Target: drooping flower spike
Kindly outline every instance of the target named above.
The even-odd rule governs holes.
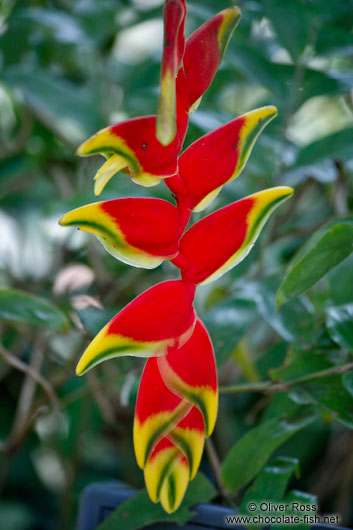
[[[196,285],[211,282],[239,263],[250,251],[271,212],[294,192],[290,187],[279,187],[255,193],[207,216],[183,233],[192,211],[201,211],[212,201],[224,184],[237,177],[243,169],[256,139],[264,127],[276,114],[276,108],[268,106],[249,112],[199,139],[178,158],[188,126],[188,114],[194,109],[212,81],[232,33],[240,17],[240,10],[235,7],[223,10],[203,25],[184,42],[186,0],[166,0],[164,13],[165,37],[161,73],[161,88],[158,115],[132,119],[102,130],[81,145],[77,152],[83,156],[100,153],[107,159],[96,175],[95,192],[98,196],[106,184],[117,171],[129,172],[133,182],[149,187],[164,179],[177,200],[176,207],[160,199],[119,199],[87,205],[67,213],[59,220],[62,225],[76,225],[81,229],[94,233],[113,256],[135,266],[153,268],[167,258],[181,269],[182,279],[163,282],[142,293],[116,315],[96,336],[83,354],[75,372],[81,375],[100,362],[113,357],[129,355],[147,358],[139,389],[134,420],[134,446],[138,465],[144,469],[145,482],[151,501],[160,503],[168,513],[175,511],[181,503],[189,481],[193,479],[200,464],[205,438],[211,434],[215,424],[218,405],[218,388],[214,351],[206,328],[196,316],[193,304]]]
[[[196,316],[193,306],[194,286],[188,284],[181,280],[171,280],[163,282],[152,287],[137,297],[115,316],[98,334],[89,345],[81,357],[76,369],[76,374],[81,375],[91,368],[104,360],[125,355],[140,357],[147,357],[165,355],[169,348],[181,346],[189,339],[193,331]]]
[[[205,284],[215,280],[232,268],[245,258],[250,251],[259,235],[262,228],[272,212],[278,205],[292,195],[293,189],[289,187],[277,187],[255,193],[220,209],[202,219],[191,227],[182,237],[180,243],[180,254],[172,261],[182,269],[182,274],[184,279],[195,284]]]
[[[133,266],[151,269],[156,267],[164,260],[171,259],[177,255],[179,248],[179,240],[187,220],[183,216],[182,212],[170,203],[164,200],[153,198],[123,198],[95,203],[80,207],[65,214],[58,222],[63,226],[77,226],[82,230],[95,234],[109,253],[118,259]]]
[[[258,136],[269,122],[277,115],[277,109],[272,106],[267,106],[249,112],[235,119],[198,139],[183,152],[179,158],[179,174],[167,180],[166,184],[177,198],[178,202],[193,211],[201,211],[211,203],[224,185],[239,176],[247,161]]]

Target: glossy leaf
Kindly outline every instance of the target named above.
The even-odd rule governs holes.
[[[353,304],[346,304],[341,306],[329,307],[326,311],[326,325],[329,333],[332,339],[343,348],[353,352]]]
[[[159,358],[158,363],[159,369],[165,382],[172,391],[198,408],[202,414],[204,420],[206,435],[209,437],[213,430],[216,419],[218,403],[218,393],[217,376],[214,355],[212,344],[207,331],[205,327],[199,319],[197,319],[193,334],[189,340],[182,346],[178,349],[171,350],[167,355]]]
[[[268,421],[248,431],[234,446],[227,455],[222,465],[222,477],[227,488],[235,494],[244,486],[252,480],[262,468],[274,450],[301,429],[310,424],[315,417],[311,414],[298,419],[286,419],[278,417]]]
[[[343,387],[347,390],[352,397],[353,399],[353,369],[352,371],[344,372],[346,373],[342,374],[342,383]]]
[[[296,458],[278,457],[268,465],[259,473],[251,487],[246,491],[241,504],[239,512],[243,514],[261,514],[264,516],[271,514],[271,510],[260,510],[259,508],[254,512],[249,512],[248,507],[249,503],[255,503],[258,507],[263,502],[277,504],[283,499],[289,481],[293,474],[298,472],[299,462]],[[258,528],[263,528],[263,526],[247,524],[247,529],[252,530]]]
[[[180,240],[180,254],[172,261],[180,267],[184,278],[195,284],[203,284],[211,282],[218,278],[245,258],[250,251],[259,235],[261,230],[271,213],[281,202],[289,197],[293,192],[292,188],[286,187],[278,187],[256,193],[214,212],[192,226]]]
[[[179,159],[179,174],[165,182],[180,202],[193,211],[201,211],[212,202],[219,192],[223,185],[239,176],[247,161],[257,138],[266,125],[277,115],[276,107],[266,106],[249,112],[237,118],[200,138],[184,151]]]
[[[344,160],[350,159],[352,155],[351,146],[353,134],[353,127],[348,127],[324,137],[302,148],[299,152],[294,166],[302,166],[308,164],[317,164],[325,159]]]
[[[276,299],[278,307],[289,300],[298,296],[314,285],[327,273],[351,254],[353,250],[353,227],[343,222],[339,222],[329,228],[318,240],[314,233],[312,240],[314,244],[304,255],[300,254],[301,259],[294,258],[295,265],[289,268],[289,271],[283,280],[278,290]],[[306,249],[309,249],[307,244]]]
[[[316,495],[296,490],[290,490],[284,498],[282,502],[288,505],[289,509],[285,515],[297,515],[299,511],[299,513],[305,513],[312,517],[312,522],[316,521],[315,520],[315,514],[318,509],[318,503]],[[306,522],[304,520],[295,526],[297,530],[308,530],[312,528],[311,522]]]
[[[6,287],[0,287],[0,318],[4,320],[28,323],[32,325],[42,325],[51,327],[63,331],[68,328],[69,323],[64,313],[45,299],[36,296],[23,291]]]
[[[178,242],[182,228],[178,209],[166,201],[152,198],[121,198],[82,206],[64,215],[59,222],[63,226],[77,226],[82,230],[95,234],[109,253],[118,259],[130,265],[151,269],[157,267],[163,260],[173,258],[178,252]]]
[[[218,304],[204,315],[203,320],[206,325],[212,339],[214,345],[216,360],[218,366],[227,360],[230,356],[239,342],[246,333],[256,316],[256,308],[254,302],[246,299],[238,298],[227,300]]]
[[[83,354],[76,368],[77,375],[81,375],[97,364],[107,359],[124,355],[130,355],[140,357],[148,357],[166,354],[168,348],[181,346],[188,340],[192,333],[195,322],[195,314],[192,303],[193,301],[194,289],[180,280],[172,280],[158,284],[144,292],[132,301],[111,320],[98,334],[93,340]]]

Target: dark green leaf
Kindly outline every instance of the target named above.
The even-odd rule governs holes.
[[[15,66],[5,72],[4,79],[11,87],[19,89],[22,93],[26,103],[36,114],[39,120],[43,122],[48,128],[59,134],[71,143],[76,144],[95,132],[100,126],[99,118],[97,114],[98,103],[90,92],[66,80],[47,72],[27,70],[25,67]]]
[[[66,330],[68,327],[68,321],[64,313],[49,302],[44,299],[25,292],[13,289],[2,287],[0,290],[0,318],[6,320],[30,323],[34,325],[44,325],[52,327],[59,330]]]
[[[353,397],[353,371],[348,371],[342,375],[342,384],[345,389],[349,392],[352,397]]]
[[[342,385],[342,377],[338,375],[328,377],[311,381],[301,385],[297,390],[299,399],[304,400],[308,403],[312,403],[320,411],[324,413],[329,412],[329,420],[334,421],[349,428],[353,429],[353,398],[349,391]]]
[[[318,372],[333,367],[332,363],[327,359],[327,355],[321,351],[317,351],[313,348],[309,351],[305,351],[292,347],[287,354],[282,366],[276,369],[269,370],[272,379],[279,381],[286,381],[295,379],[300,377]]]
[[[260,503],[265,501],[267,503],[271,502],[278,503],[283,499],[288,483],[294,472],[298,476],[299,468],[299,460],[285,457],[279,457],[264,468],[258,475],[253,485],[247,491],[242,501],[239,512],[243,514],[249,514],[253,515],[258,514],[266,515],[272,511],[268,510],[260,510],[250,512],[248,509],[248,504],[253,501],[258,507]],[[254,525],[248,524],[247,528],[251,529],[262,528],[258,525]]]
[[[153,504],[145,490],[142,491],[132,498],[127,500],[116,509],[96,530],[115,530],[120,527],[126,530],[135,530],[157,522],[174,522],[180,525],[184,524],[193,517],[193,513],[189,509],[197,503],[210,501],[216,495],[216,491],[212,484],[199,472],[190,484],[181,505],[177,511],[171,514],[167,514],[163,509],[160,504]]]
[[[255,317],[255,306],[253,302],[239,298],[226,301],[218,305],[209,311],[203,316],[203,320],[209,330],[215,350],[216,360],[218,365],[224,362],[231,354],[251,324]]]
[[[310,19],[307,18],[308,12],[297,0],[286,0],[285,3],[280,0],[265,0],[265,11],[271,22],[274,27],[275,31],[280,42],[289,53],[295,61],[302,53],[310,37]]]
[[[235,494],[244,486],[250,482],[262,468],[274,450],[301,429],[310,424],[314,418],[312,413],[298,419],[285,419],[281,416],[268,421],[248,431],[233,447],[227,455],[222,465],[222,477],[227,488]]]
[[[276,301],[278,307],[289,300],[298,296],[314,285],[319,280],[332,269],[352,253],[353,249],[353,227],[348,224],[341,222],[329,228],[326,232],[313,246],[295,266],[292,266],[282,282],[277,292]]]
[[[329,333],[332,339],[343,348],[353,351],[353,303],[334,307],[329,307],[326,311],[326,325]]]
[[[309,144],[299,151],[295,164],[297,166],[305,166],[309,164],[315,164],[329,158],[332,159],[344,160],[352,158],[353,127],[349,127]]]
[[[312,522],[316,522],[314,517],[316,513],[318,508],[317,497],[314,495],[296,490],[290,490],[283,500],[283,504],[288,505],[289,509],[285,513],[288,517],[289,515],[298,516],[301,520],[305,514],[314,518],[311,522],[307,523],[302,522],[298,524],[293,525],[294,529],[303,530],[307,530],[312,527]],[[274,525],[270,528],[275,528],[278,530],[287,530],[289,525]]]
[[[313,315],[311,315],[301,301],[294,301],[286,306],[276,310],[276,301],[275,294],[281,279],[277,276],[263,279],[260,281],[249,281],[244,285],[240,286],[242,296],[254,301],[261,316],[283,339],[289,342],[295,340],[308,340],[312,333],[314,326],[314,322]]]

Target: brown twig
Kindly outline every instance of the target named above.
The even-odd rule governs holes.
[[[47,395],[54,409],[60,410],[60,404],[58,399],[52,386],[36,369],[36,368],[25,363],[16,357],[6,350],[2,344],[0,344],[0,355],[3,359],[3,360],[16,369],[28,375],[31,379],[35,381],[42,387],[44,391]]]
[[[233,500],[228,491],[223,483],[221,472],[221,464],[215,448],[211,438],[206,438],[205,445],[208,457],[214,476],[219,491],[222,496],[228,503],[231,507],[235,509],[235,504]]]

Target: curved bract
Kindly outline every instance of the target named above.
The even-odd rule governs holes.
[[[101,130],[83,143],[77,150],[77,154],[81,156],[88,156],[101,153],[107,160],[95,175],[95,194],[99,196],[106,184],[118,171],[127,170],[134,182],[143,186],[148,187],[158,184],[162,180],[176,174],[178,166],[177,157],[182,147],[187,126],[187,115],[181,106],[178,115],[178,133],[173,141],[167,146],[162,146],[156,136],[156,116],[146,116],[127,120]]]
[[[186,13],[186,0],[166,0],[164,8],[164,37],[163,54],[161,67],[160,90],[157,118],[157,136],[162,145],[167,145],[172,142],[176,134],[176,79],[183,57],[185,45],[184,25]]]
[[[169,390],[160,375],[156,358],[150,358],[146,363],[144,371],[142,375],[136,405],[134,423],[134,445],[137,463],[141,468],[145,467],[148,458],[153,449],[162,437],[170,432],[175,426],[191,409],[191,405]]]
[[[192,226],[180,240],[180,252],[183,257],[183,277],[194,284],[203,284],[208,283],[218,278],[245,258],[253,246],[262,228],[273,210],[293,193],[293,189],[289,187],[278,187],[256,193],[229,205],[207,216]]]
[[[183,228],[179,210],[170,203],[161,199],[149,198],[123,198],[89,204],[66,213],[59,221],[62,226],[77,226],[82,230],[95,234],[109,253],[118,259],[130,265],[151,269],[156,267],[164,260],[173,258],[178,252],[180,235]]]
[[[195,108],[195,103],[199,101],[212,82],[225,52],[232,34],[238,23],[241,17],[241,12],[238,7],[234,6],[225,9],[214,16],[200,27],[187,39],[183,61],[186,76],[188,80],[189,92],[189,106]]]
[[[203,323],[198,318],[193,333],[189,340],[181,348],[171,350],[166,356],[158,358],[158,367],[166,384],[172,391],[198,408],[202,414],[205,426],[205,430],[206,436],[210,436],[214,428],[217,414],[218,402],[218,391],[216,367],[213,348],[209,335]]]
[[[144,469],[145,482],[150,497],[153,502],[160,501],[167,512],[173,511],[178,507],[185,493],[188,481],[194,479],[200,464],[204,445],[205,433],[205,426],[204,417],[199,408],[170,390],[165,381],[159,366],[157,358],[150,358],[146,363],[141,379],[136,405],[134,424],[134,445],[137,462],[140,467]],[[188,370],[184,371],[187,377]],[[191,369],[190,380],[193,371]]]
[[[185,150],[179,158],[179,174],[165,182],[176,196],[178,200],[191,210],[196,211],[201,211],[209,205],[219,192],[223,185],[235,179],[242,171],[249,157],[257,138],[264,128],[277,114],[277,109],[272,106],[267,106],[249,112],[237,118],[200,138]]]
[[[144,292],[132,301],[109,322],[98,334],[93,340],[83,354],[76,368],[77,375],[81,375],[91,368],[104,360],[125,355],[140,357],[149,357],[167,354],[168,348],[178,347],[186,342],[192,333],[196,318],[193,306],[193,289],[181,280],[172,280],[158,284]]]

